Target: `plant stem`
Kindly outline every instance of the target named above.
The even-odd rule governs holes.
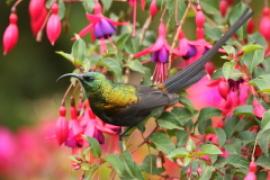
[[[183,16],[180,22],[175,35],[173,39],[173,40],[170,51],[169,58],[169,62],[168,69],[170,69],[172,60],[173,49],[175,48],[179,34],[180,34],[182,27],[188,14],[189,10],[191,7],[191,0],[189,0],[188,3],[188,4],[185,11]]]
[[[16,1],[13,5],[11,9],[11,12],[16,12],[16,10],[17,6],[24,0],[16,0]]]

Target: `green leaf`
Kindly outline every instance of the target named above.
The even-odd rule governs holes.
[[[270,92],[270,74],[263,74],[265,75],[260,75],[260,76],[250,81],[250,83],[258,88],[260,92],[264,92],[269,94]]]
[[[261,122],[261,126],[260,124],[262,130],[269,129],[270,127],[270,110],[267,110],[264,114],[263,118]]]
[[[169,154],[175,147],[175,146],[171,141],[170,137],[167,134],[159,132],[155,132],[157,133],[153,133],[150,137],[150,139],[156,147],[157,149],[167,154]]]
[[[91,150],[91,151],[95,157],[99,157],[101,154],[101,149],[100,145],[96,139],[88,136],[87,135],[86,139],[90,146]]]
[[[228,55],[232,55],[236,54],[236,49],[231,45],[226,45],[222,46],[222,47]]]
[[[224,130],[220,128],[216,128],[215,130],[216,134],[218,137],[218,141],[220,146],[223,146],[225,144],[226,140],[226,134]]]
[[[216,168],[209,166],[205,166],[207,167],[203,168],[203,170],[202,174],[199,179],[200,180],[210,180],[215,169]]]
[[[246,8],[246,5],[245,7],[244,3],[241,2],[233,6],[232,7],[232,8],[229,14],[229,21],[230,25],[233,25],[243,13]]]
[[[204,27],[205,27],[205,31],[206,37],[214,41],[215,41],[219,40],[222,35],[222,33],[220,29],[215,26],[212,26],[208,23],[206,23]]]
[[[82,65],[85,59],[86,55],[87,48],[85,42],[84,43],[83,39],[80,38],[73,43],[71,53],[74,59],[74,63],[78,65]]]
[[[111,7],[112,1],[113,0],[101,0],[102,3],[105,8],[105,10],[107,10]]]
[[[200,148],[202,153],[211,155],[215,155],[222,154],[222,152],[216,145],[212,144],[203,144]]]
[[[131,179],[138,180],[143,180],[143,176],[142,176],[140,168],[138,167],[132,159],[132,158],[129,152],[125,151],[127,152],[122,153],[121,155],[121,159],[123,160],[126,170],[131,178]]]
[[[182,129],[182,125],[183,126],[188,122],[191,120],[191,115],[189,111],[187,109],[183,108],[174,108],[171,112],[167,112],[163,113],[161,117],[158,119],[158,123],[159,123],[168,127],[170,126],[170,129]]]
[[[140,73],[143,74],[145,73],[144,69],[145,69],[143,65],[142,65],[140,61],[136,60],[132,60],[127,62],[127,66],[132,70]]]
[[[242,59],[241,58],[241,63],[245,64],[247,67],[250,73],[252,74],[254,70],[257,66],[258,65],[264,61],[264,49],[261,48],[263,47],[259,45],[258,46],[262,47],[259,49],[255,50],[248,53],[245,53]]]
[[[270,135],[270,129],[263,129],[262,131],[261,129],[257,135],[258,144],[261,148],[265,155],[269,156],[268,152],[269,152]]]
[[[252,105],[245,105],[241,106],[238,106],[234,111],[234,115],[238,116],[241,115],[246,115],[253,116],[253,109]]]
[[[91,0],[83,0],[82,3],[83,6],[86,12],[90,12],[88,13],[92,12],[95,5],[95,1]]]
[[[152,154],[150,154],[146,156],[140,168],[142,170],[148,173],[152,174],[156,174],[156,175],[160,174],[165,170],[162,168],[158,168],[156,167],[157,159],[156,155]]]
[[[110,155],[106,157],[106,161],[112,165],[112,166],[120,177],[123,177],[125,173],[124,171],[125,169],[123,162],[118,155],[110,154]]]
[[[189,152],[184,148],[177,148],[175,149],[168,154],[168,157],[171,158],[176,158],[180,157],[181,158],[185,157],[189,155]]]
[[[226,159],[226,163],[231,165],[236,168],[238,168],[243,171],[246,172],[248,169],[249,162],[247,160],[243,158],[239,155],[231,155],[227,158]]]
[[[220,13],[218,9],[218,3],[217,1],[209,0],[203,0],[205,1],[200,1],[200,5],[201,4],[203,10],[205,10],[205,13],[213,15],[219,15]]]
[[[59,14],[58,12],[60,19],[63,19],[65,15],[65,8],[66,10],[65,5],[63,1],[64,0],[60,0],[58,1],[59,3],[58,2],[59,8]]]
[[[219,116],[221,115],[221,111],[219,109],[213,108],[205,108],[201,110],[198,118],[198,129],[201,134],[204,134],[206,130],[210,125],[211,124],[211,120],[210,119],[215,116]]]
[[[74,63],[74,59],[72,55],[73,54],[66,53],[62,51],[56,51],[56,55],[57,54],[61,56],[72,63],[73,64]]]
[[[249,43],[258,44],[263,45],[261,46],[266,47],[267,44],[264,37],[258,32],[253,33],[252,35],[248,36],[248,41]]]
[[[143,180],[143,177],[139,168],[133,161],[132,158],[128,152],[123,152],[120,156],[111,154],[110,155],[106,157],[106,161],[111,164],[121,179],[128,179],[139,180]]]
[[[231,61],[229,62],[225,62],[222,69],[224,77],[227,79],[229,79],[238,80],[241,76],[242,78],[242,73],[237,69],[235,67],[235,63]]]
[[[270,169],[270,157],[264,156],[260,156],[256,161],[256,163],[257,165],[262,167],[266,169]]]
[[[263,46],[262,46],[258,44],[246,44],[248,45],[244,45],[242,48],[242,51],[246,54],[247,53],[251,53],[257,50],[262,49],[263,49]]]
[[[122,75],[122,67],[118,59],[113,58],[109,57],[105,57],[105,58],[100,60],[97,64],[98,65],[100,65],[106,67],[109,71],[113,73],[114,76],[118,82],[121,81]]]
[[[181,146],[185,145],[188,139],[188,133],[184,130],[178,130],[174,133],[176,133],[177,141],[177,147],[181,147]]]

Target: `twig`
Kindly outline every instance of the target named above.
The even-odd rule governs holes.
[[[254,163],[255,159],[255,155],[256,147],[258,143],[258,135],[257,135],[255,140],[252,152],[251,161],[253,161]]]
[[[73,87],[72,83],[71,83],[65,92],[61,102],[61,105],[64,105],[65,103],[65,101],[69,93]]]
[[[173,40],[170,51],[169,58],[169,62],[168,69],[170,69],[171,65],[173,50],[175,48],[179,34],[180,34],[182,27],[188,14],[188,12],[191,7],[191,0],[189,0],[188,3],[188,4],[185,11],[183,16],[180,22],[175,35],[173,39]]]
[[[145,22],[142,29],[141,35],[140,44],[143,42],[146,30],[148,29],[152,20],[152,16],[149,16]]]
[[[24,0],[17,0],[13,5],[11,9],[11,12],[16,12],[16,10],[17,6]]]

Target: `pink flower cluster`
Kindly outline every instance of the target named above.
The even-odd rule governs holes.
[[[56,123],[56,130],[55,132],[56,138],[59,144],[64,144],[74,150],[80,149],[83,147],[88,146],[88,143],[86,141],[85,136],[88,136],[94,138],[101,144],[103,144],[105,139],[103,132],[112,135],[118,135],[120,132],[120,127],[111,125],[105,123],[96,116],[92,111],[89,105],[88,99],[85,102],[80,104],[77,110],[73,102],[70,108],[70,118],[69,122],[66,118],[66,108],[62,105],[59,110],[59,115],[58,119]]]
[[[64,162],[65,162],[66,158],[61,158],[60,154],[60,150],[57,144],[51,138],[53,132],[52,131],[54,124],[42,123],[38,127],[32,128],[22,128],[16,131],[18,132],[13,132],[8,129],[4,127],[0,127],[0,174],[1,178],[8,179],[41,179],[46,178],[43,176],[51,176],[56,177],[61,179],[64,178],[67,169],[68,169]]]

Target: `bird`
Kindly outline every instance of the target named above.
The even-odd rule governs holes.
[[[61,75],[58,79],[69,77],[75,78],[79,80],[84,90],[86,98],[89,98],[90,106],[93,112],[102,120],[107,123],[117,126],[133,127],[144,121],[151,113],[155,109],[172,105],[178,101],[178,93],[185,88],[200,80],[205,74],[204,66],[218,51],[225,42],[252,16],[252,12],[248,7],[242,15],[230,28],[215,44],[212,48],[205,53],[200,59],[183,70],[178,72],[173,76],[167,79],[163,84],[163,88],[151,87],[140,85],[136,86],[123,83],[116,83],[106,78],[106,76],[99,72],[92,71],[79,74],[77,73],[69,73]]]

